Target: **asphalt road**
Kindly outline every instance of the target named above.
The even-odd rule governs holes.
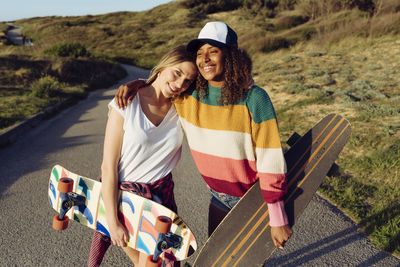
[[[23,45],[23,43],[21,33],[22,28],[20,27],[14,26],[7,32],[7,36],[14,44],[19,45]],[[12,25],[11,23],[10,25]]]
[[[60,164],[74,172],[93,178],[99,177],[105,125],[107,117],[107,104],[116,92],[112,89],[95,91],[86,99],[37,126],[21,137],[13,144],[0,150],[0,266],[85,266],[89,252],[92,230],[72,221],[67,230],[60,232],[51,229],[52,218],[55,214],[48,201],[48,179],[53,165]],[[400,266],[400,260],[374,247],[371,243],[348,218],[322,198],[316,196],[307,208],[299,222],[294,228],[295,233],[286,245],[284,250],[277,250],[266,264],[270,266]],[[180,214],[195,233],[200,247],[206,241],[209,193],[204,182],[199,176],[186,146],[184,146],[182,159],[174,172],[175,194]],[[129,260],[118,247],[111,247],[104,258],[103,266],[129,266]],[[126,80],[147,76],[147,72],[133,67],[127,67],[131,75]],[[191,264],[194,260],[193,255],[187,262]]]

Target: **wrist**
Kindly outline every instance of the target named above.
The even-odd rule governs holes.
[[[286,213],[284,209],[284,202],[282,201],[278,201],[274,203],[267,203],[268,207],[270,222],[270,226],[272,227],[276,227],[283,226],[288,224],[288,219],[286,215]]]
[[[114,227],[119,225],[119,219],[115,216],[111,216],[113,217],[107,217],[107,223],[109,227]]]

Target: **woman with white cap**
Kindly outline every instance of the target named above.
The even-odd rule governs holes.
[[[186,91],[180,99],[174,103],[187,138],[192,155],[198,169],[211,191],[212,196],[209,215],[209,235],[221,220],[246,192],[249,188],[259,180],[263,198],[268,206],[270,217],[271,234],[274,244],[278,247],[282,247],[292,233],[287,218],[284,208],[283,197],[286,191],[286,164],[281,146],[278,126],[275,111],[267,92],[263,89],[252,84],[251,71],[251,60],[245,51],[238,48],[236,33],[226,24],[222,22],[209,22],[201,30],[197,39],[190,41],[187,46],[187,50],[196,53],[196,64],[201,75],[197,75],[196,90]],[[120,87],[116,95],[117,104],[122,108],[131,100],[127,95],[140,87],[142,81],[134,81]]]

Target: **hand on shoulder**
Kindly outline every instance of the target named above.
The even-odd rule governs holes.
[[[125,84],[122,84],[118,89],[117,93],[115,94],[115,98],[117,106],[122,109],[126,108],[128,104],[132,102],[132,100],[136,95],[138,90],[144,86],[145,86],[146,82],[147,81],[139,79],[137,80],[131,81]]]

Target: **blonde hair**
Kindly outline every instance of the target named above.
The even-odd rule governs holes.
[[[157,78],[160,72],[164,70],[166,68],[176,65],[183,62],[191,62],[195,64],[195,57],[194,53],[193,53],[186,51],[186,47],[184,45],[180,45],[182,46],[175,47],[162,57],[158,64],[153,68],[148,79],[146,83],[148,85],[154,82]]]

